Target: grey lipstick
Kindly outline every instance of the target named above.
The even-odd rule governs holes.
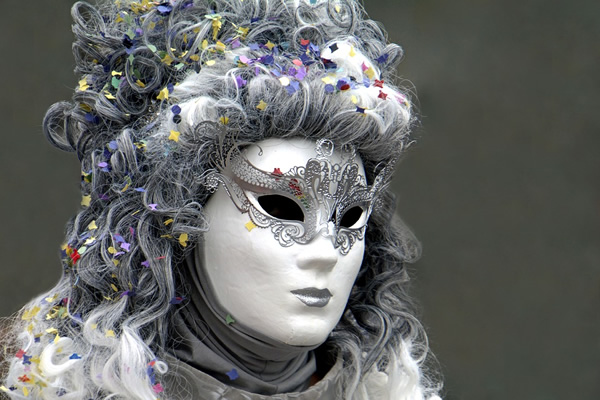
[[[312,287],[290,291],[301,301],[306,305],[310,307],[318,307],[320,308],[326,306],[332,296],[331,292],[327,289],[320,289]]]

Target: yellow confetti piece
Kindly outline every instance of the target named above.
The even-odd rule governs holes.
[[[204,63],[208,66],[210,66],[215,65],[216,61],[214,60],[209,60]]]
[[[38,314],[41,309],[39,306],[34,306],[34,307],[24,312],[22,316],[22,320],[30,320]]]
[[[117,289],[116,285],[112,284],[110,285],[113,290],[113,291],[118,292],[118,287]]]
[[[270,50],[271,50],[275,47],[275,43],[274,45],[271,41],[269,41],[264,45]]]
[[[170,131],[170,135],[168,139],[173,141],[178,142],[179,140],[180,132],[172,130]]]
[[[0,386],[0,390],[5,391],[3,392],[7,392],[10,390],[4,386]]]
[[[353,46],[351,46],[350,51],[349,53],[350,57],[354,57],[356,54],[355,50]]]
[[[98,228],[97,223],[96,225],[96,220],[93,220],[87,227],[88,230],[94,230]]]
[[[161,60],[163,63],[170,66],[173,62],[174,60],[169,54],[165,54],[165,55]]]
[[[225,116],[221,116],[219,120],[223,125],[227,125],[229,121],[229,118]]]
[[[179,242],[182,247],[187,247],[188,234],[186,233],[182,233],[179,237]]]
[[[114,71],[114,69],[111,73],[112,76],[122,76],[122,72]]]
[[[28,397],[29,393],[29,391],[27,387],[25,386],[23,386],[22,390],[25,397]]]
[[[205,39],[202,42],[201,47],[204,51],[208,46],[208,41]]]
[[[159,93],[157,97],[158,100],[167,100],[169,96],[169,92],[167,87],[164,87]]]
[[[248,221],[245,225],[246,229],[250,232],[252,230],[257,227],[252,221]]]
[[[136,84],[142,88],[145,88],[146,87],[145,83],[138,79],[136,82]]]
[[[110,246],[107,250],[110,254],[116,254],[117,252],[117,251],[114,247]]]
[[[217,41],[216,45],[215,46],[216,50],[223,52],[226,50],[226,45],[220,41]]]
[[[264,111],[268,105],[267,104],[267,103],[262,100],[260,100],[260,101],[256,108],[262,111]]]
[[[89,245],[94,243],[96,241],[96,237],[91,237],[87,239],[84,243],[85,245]]]
[[[118,267],[120,263],[120,261],[115,259],[112,260],[112,261],[116,268],[117,267]]]
[[[109,92],[108,91],[104,91],[104,95],[107,99],[111,100],[115,100],[117,98]]]
[[[50,334],[58,334],[58,330],[55,328],[49,328],[45,330],[47,331],[46,332]]]
[[[335,8],[336,12],[339,13],[341,12],[341,7],[340,5],[336,5]]]
[[[212,18],[213,39],[213,40],[217,40],[216,39],[220,30],[222,26],[221,18],[223,18],[219,15],[217,15]]]
[[[369,79],[373,79],[375,72],[373,68],[371,67],[369,67],[364,73]]]
[[[81,109],[87,112],[91,112],[92,110],[92,108],[88,105],[84,103],[80,103],[80,105],[79,105]]]
[[[160,236],[162,238],[173,238],[173,236],[169,234],[165,234]]]
[[[93,330],[97,329],[98,325],[97,323],[94,323],[90,325],[91,329]]]
[[[193,55],[189,57],[190,59],[191,60],[197,62],[201,59],[200,58],[199,55],[195,54],[196,55]]]
[[[325,83],[328,84],[334,84],[335,82],[334,78],[333,77],[328,75],[320,79]]]
[[[89,83],[88,85],[87,81],[85,77],[78,82],[79,84],[79,90],[84,91],[86,91],[89,87]]]
[[[148,26],[149,30],[154,30],[156,26],[156,22],[152,21],[153,22],[150,22]]]
[[[242,27],[238,27],[237,32],[244,40],[249,31],[249,28]]]
[[[169,219],[168,219],[164,221],[164,225],[167,226],[175,221],[171,218]]]
[[[290,80],[289,78],[284,76],[284,77],[279,78],[280,83],[284,86],[289,86],[290,84]]]
[[[60,339],[60,337],[57,333],[54,339],[54,343],[57,343]],[[59,352],[63,349],[59,349],[59,350],[56,351]]]
[[[105,334],[106,337],[113,337],[114,339],[115,335],[115,334],[113,330],[107,330]]]
[[[354,104],[358,104],[358,98],[354,95],[352,95],[351,98],[352,103]]]
[[[87,195],[82,197],[81,204],[84,207],[89,207],[89,206],[91,202],[91,195]]]

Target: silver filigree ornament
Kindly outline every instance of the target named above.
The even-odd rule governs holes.
[[[222,141],[214,159],[214,170],[205,176],[204,183],[212,193],[221,185],[240,212],[247,213],[254,224],[261,228],[271,228],[275,238],[281,246],[288,247],[295,243],[302,244],[308,243],[318,234],[331,238],[334,246],[343,254],[347,254],[356,242],[364,239],[368,219],[373,209],[378,203],[378,196],[391,180],[393,166],[388,165],[380,169],[372,185],[368,185],[356,161],[356,153],[352,146],[342,146],[340,150],[342,157],[341,163],[331,163],[330,158],[334,151],[334,143],[324,138],[316,142],[317,157],[309,159],[305,166],[294,167],[284,173],[276,169],[271,172],[259,169],[246,158],[240,145],[230,138]],[[283,196],[295,202],[302,211],[304,220],[283,219],[272,215],[261,206],[259,199],[263,196],[274,194]],[[343,225],[344,217],[351,209],[353,213],[352,224],[348,226]]]

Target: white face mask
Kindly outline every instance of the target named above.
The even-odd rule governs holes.
[[[313,141],[297,139],[268,139],[249,146],[243,152],[231,151],[223,160],[220,170],[208,179],[209,184],[219,187],[204,206],[211,229],[204,235],[204,268],[217,301],[238,322],[269,337],[291,345],[315,345],[324,342],[341,317],[362,262],[364,251],[364,233],[377,189],[367,186],[362,161],[350,152],[334,150],[330,141],[320,141],[316,147]]]

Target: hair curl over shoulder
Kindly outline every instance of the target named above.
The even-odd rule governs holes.
[[[211,157],[223,134],[234,135],[241,142],[255,142],[271,137],[327,138],[338,144],[352,144],[364,162],[368,180],[373,178],[384,164],[394,163],[411,141],[410,130],[414,121],[409,98],[393,85],[394,71],[403,54],[400,46],[389,44],[381,27],[366,16],[360,4],[353,0],[174,0],[167,2],[120,0],[93,5],[79,1],[72,7],[75,58],[79,84],[70,102],[59,102],[49,108],[43,123],[45,135],[57,148],[76,153],[82,165],[82,208],[69,223],[62,252],[64,273],[56,286],[27,304],[12,327],[17,355],[9,357],[4,389],[11,398],[64,399],[110,398],[135,399],[170,399],[170,390],[159,383],[168,366],[164,363],[170,317],[179,299],[187,296],[178,271],[185,255],[209,228],[202,209],[210,194],[202,183],[202,177],[213,168]],[[419,399],[433,397],[440,388],[425,366],[428,347],[423,328],[415,317],[406,286],[408,280],[405,264],[418,258],[419,244],[393,217],[395,204],[389,189],[370,218],[363,264],[345,313],[327,343],[343,355],[345,399],[380,399],[368,391],[378,373],[386,373],[389,399]]]

